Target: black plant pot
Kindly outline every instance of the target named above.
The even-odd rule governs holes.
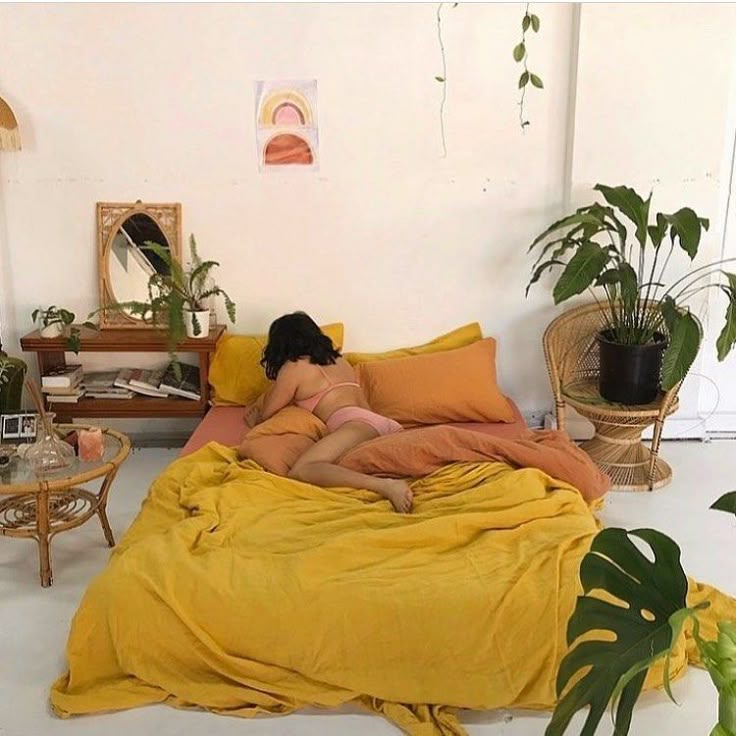
[[[600,353],[600,368],[599,389],[601,396],[609,401],[630,405],[638,405],[650,403],[657,398],[660,388],[660,379],[663,353],[667,344],[665,336],[655,332],[654,341],[645,345],[626,345],[613,341],[610,331],[603,331],[597,335]]]

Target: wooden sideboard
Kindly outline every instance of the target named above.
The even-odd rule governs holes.
[[[53,407],[57,422],[69,422],[73,418],[146,418],[169,417],[203,417],[209,407],[209,390],[208,375],[211,356],[214,352],[217,341],[225,331],[225,325],[214,325],[206,338],[187,339],[177,346],[177,352],[195,353],[199,359],[200,401],[177,397],[157,398],[139,395],[123,400],[82,397],[77,404],[54,403]],[[141,352],[167,352],[165,333],[154,329],[119,329],[97,330],[81,327],[81,343],[80,352],[104,352],[108,353]],[[20,342],[23,351],[36,353],[39,371],[42,376],[50,370],[66,365],[66,342],[65,338],[45,339],[35,330],[22,338]]]

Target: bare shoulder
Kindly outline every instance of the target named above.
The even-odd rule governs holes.
[[[338,357],[335,364],[341,371],[346,377],[355,375],[355,371],[353,366],[346,360],[342,357]]]
[[[294,380],[304,375],[309,363],[308,359],[301,359],[297,361],[286,361],[280,369],[278,373],[277,379],[286,380]]]

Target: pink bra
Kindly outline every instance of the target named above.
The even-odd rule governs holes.
[[[313,412],[316,407],[324,396],[336,388],[345,386],[360,387],[360,383],[348,381],[331,383],[323,367],[319,364],[318,366],[329,385],[324,389],[307,398],[300,400],[295,400],[296,405],[309,411]]]

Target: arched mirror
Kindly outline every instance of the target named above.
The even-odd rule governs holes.
[[[139,201],[133,204],[117,203],[97,203],[97,212],[100,298],[100,327],[105,328],[147,327],[151,325],[125,310],[105,308],[111,305],[132,301],[146,301],[148,297],[148,281],[154,273],[168,273],[169,267],[167,260],[147,247],[146,243],[155,243],[168,250],[173,260],[181,261],[181,206],[177,204],[146,204]]]

